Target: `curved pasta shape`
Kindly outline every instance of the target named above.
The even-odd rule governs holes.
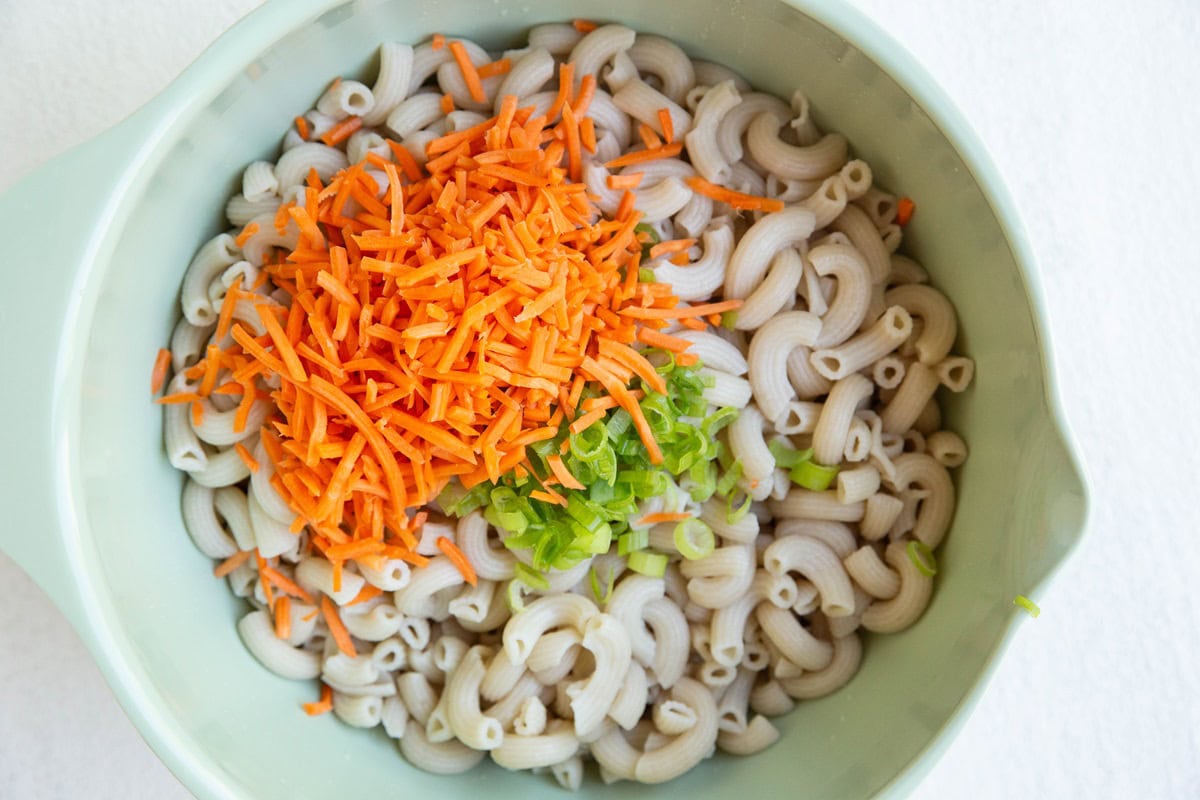
[[[668,39],[654,35],[638,34],[633,45],[627,51],[628,56],[640,72],[653,74],[659,78],[663,93],[675,103],[682,104],[687,91],[696,83],[695,71],[691,60],[680,47]]]
[[[310,170],[315,169],[323,182],[327,182],[334,174],[348,166],[348,159],[340,149],[312,142],[299,145],[287,151],[280,157],[275,166],[275,172],[281,191],[293,186],[303,185]]]
[[[494,548],[490,545],[490,528],[482,513],[477,510],[461,518],[456,529],[456,543],[472,565],[478,577],[486,580],[499,581],[510,580],[513,576],[517,557],[504,547]]]
[[[658,685],[664,688],[670,688],[682,677],[686,669],[690,652],[690,641],[687,620],[677,604],[667,597],[648,602],[643,611],[643,620],[653,633],[656,645],[650,668]]]
[[[502,637],[504,649],[512,663],[524,664],[537,640],[548,630],[562,626],[570,626],[581,632],[585,623],[593,616],[600,613],[595,604],[586,598],[572,594],[541,597],[531,603],[505,627]]]
[[[812,248],[807,256],[816,275],[837,279],[837,291],[829,307],[822,315],[822,329],[814,346],[829,347],[838,344],[850,337],[863,324],[871,299],[871,277],[868,264],[854,248],[846,245],[828,244]]]
[[[889,289],[884,298],[888,305],[900,305],[913,316],[920,318],[923,324],[920,335],[916,337],[914,345],[918,359],[924,364],[931,365],[941,362],[949,353],[957,334],[957,317],[953,306],[943,294],[932,287],[916,284],[906,284]]]
[[[766,419],[755,405],[747,405],[728,428],[728,439],[730,448],[734,456],[741,461],[743,469],[743,477],[750,482],[763,481],[772,476],[776,463],[763,434]]]
[[[277,520],[266,513],[259,504],[255,495],[251,493],[247,499],[246,507],[253,532],[255,545],[262,558],[271,558],[298,551],[299,536],[291,531],[288,525]]]
[[[766,717],[760,714],[753,717],[743,732],[720,732],[717,739],[717,746],[722,750],[731,754],[744,756],[754,754],[766,749],[775,743],[780,737],[780,732]]]
[[[428,564],[414,573],[408,585],[395,593],[395,604],[405,616],[429,616],[433,595],[443,590],[462,585],[464,581],[462,574],[450,559],[440,555],[430,560]]]
[[[930,455],[921,453],[905,453],[895,459],[896,474],[893,482],[902,492],[914,486],[929,493],[921,502],[912,535],[931,548],[936,548],[944,537],[953,516],[955,501],[955,490],[947,469]]]
[[[714,220],[702,236],[703,254],[701,258],[684,267],[675,265],[664,259],[653,266],[656,281],[670,284],[676,296],[685,301],[708,299],[724,283],[727,266],[734,249],[734,230],[726,217]]]
[[[248,477],[251,473],[243,460],[233,447],[210,454],[199,468],[188,468],[189,477],[200,485],[216,488],[228,486],[238,483]],[[171,419],[169,415],[167,419],[166,438],[170,455],[172,445],[171,432]],[[186,405],[171,405],[167,410],[179,408],[186,415]],[[188,424],[184,419],[183,424]]]
[[[839,174],[835,174],[824,179],[816,190],[798,204],[811,211],[816,219],[816,229],[824,228],[840,215],[846,205],[848,198],[848,193],[844,182]]]
[[[437,81],[442,92],[452,96],[456,108],[472,110],[491,110],[493,100],[504,75],[494,75],[480,80],[485,98],[481,101],[475,99],[469,90],[464,76],[456,61],[452,58],[439,65],[436,70]],[[477,67],[492,60],[485,49],[468,40],[458,38],[471,62]]]
[[[846,139],[839,134],[827,134],[814,144],[802,146],[788,144],[779,137],[779,121],[770,111],[761,113],[753,119],[746,132],[746,145],[754,159],[770,172],[789,179],[822,179],[833,174],[845,163],[847,155]]]
[[[763,552],[764,568],[773,575],[782,575],[792,572],[798,572],[816,586],[821,599],[821,610],[829,618],[848,616],[854,612],[854,598],[852,585],[839,556],[822,541],[803,535],[794,535],[778,539]]]
[[[717,709],[711,693],[700,683],[689,678],[683,678],[671,689],[671,699],[691,709],[696,721],[687,731],[660,747],[641,755],[634,766],[633,777],[641,783],[661,783],[682,775],[706,757],[715,744],[717,735]]]
[[[742,161],[744,153],[742,141],[747,129],[753,120],[764,112],[769,113],[776,119],[779,125],[786,123],[792,116],[791,108],[784,102],[773,95],[756,92],[746,92],[746,87],[738,87],[734,86],[742,93],[741,102],[726,113],[719,123],[717,135],[718,144],[727,161],[732,164]]]
[[[242,183],[242,197],[249,202],[261,201],[275,198],[279,189],[279,183],[274,170],[274,166],[271,162],[263,161],[255,161],[248,165],[243,172]]]
[[[711,619],[709,645],[712,660],[727,667],[737,667],[743,660],[745,653],[745,638],[747,622],[756,607],[769,593],[773,576],[759,569],[755,574],[749,591],[731,604],[715,611]]]
[[[883,433],[901,435],[910,430],[938,387],[939,383],[938,377],[934,370],[919,362],[910,364],[902,381],[894,396],[879,413]]]
[[[396,42],[384,42],[379,49],[380,67],[375,81],[371,88],[374,104],[369,112],[362,114],[363,124],[369,127],[377,126],[385,120],[393,109],[409,94],[412,75],[414,51],[410,45]]]
[[[856,205],[850,203],[830,225],[832,229],[847,236],[853,246],[865,259],[870,269],[872,283],[879,284],[888,280],[891,267],[891,256],[874,224],[864,211]]]
[[[814,699],[825,696],[847,684],[857,671],[862,659],[862,647],[859,638],[855,634],[833,639],[833,658],[824,669],[795,678],[781,679],[780,683],[786,692],[795,699]]]
[[[899,573],[900,587],[894,598],[873,602],[862,614],[862,626],[868,630],[880,633],[894,633],[908,628],[919,619],[928,605],[933,590],[933,578],[923,574],[909,556],[906,549],[907,540],[898,540],[889,544],[884,555],[885,562]]]
[[[814,367],[819,373],[832,380],[838,380],[863,369],[896,349],[911,335],[913,328],[912,318],[903,307],[897,305],[889,307],[878,320],[857,336],[833,348],[814,350],[811,357]]]
[[[779,518],[827,520],[846,522],[857,522],[862,519],[865,509],[863,503],[841,504],[833,491],[813,491],[795,486],[783,500],[770,500],[767,504],[772,514]]]
[[[516,60],[496,92],[494,104],[494,110],[498,112],[505,97],[509,95],[516,96],[519,101],[539,91],[555,76],[556,64],[550,51],[543,47],[533,47],[527,54]]]
[[[818,464],[832,466],[841,462],[850,424],[860,404],[873,394],[873,385],[868,379],[857,373],[852,373],[834,383],[824,404],[813,433],[813,458]]]
[[[787,356],[798,346],[812,346],[821,330],[820,319],[807,311],[792,311],[778,314],[757,330],[750,344],[747,360],[749,367],[749,378],[756,402],[764,417],[773,423],[786,412],[788,402],[797,397],[788,379]]]
[[[240,251],[232,236],[226,233],[216,235],[201,247],[191,261],[184,275],[180,296],[180,300],[184,316],[190,324],[200,327],[207,326],[215,322],[217,313],[208,296],[208,286],[229,267],[240,260]]]
[[[637,37],[637,33],[624,25],[610,24],[599,27],[582,37],[571,50],[567,61],[574,65],[574,72],[577,90],[584,75],[598,74],[602,66],[607,63],[618,53],[628,51],[633,45]]]
[[[777,521],[774,530],[776,541],[795,535],[806,536],[826,544],[839,558],[844,558],[851,554],[857,547],[856,535],[849,525],[835,521],[811,519],[784,519]]]
[[[547,767],[564,762],[573,757],[579,748],[579,742],[569,724],[556,719],[543,734],[531,736],[507,736],[501,744],[491,751],[492,760],[501,767],[510,770],[530,769]]]
[[[717,535],[734,542],[743,543],[753,543],[759,534],[760,524],[757,517],[753,514],[746,514],[735,522],[729,522],[728,515],[724,502],[718,499],[711,499],[704,502],[701,506],[700,519],[710,526]]]
[[[750,588],[755,572],[755,554],[752,547],[745,545],[731,545],[714,549],[712,554],[704,558],[684,561],[680,566],[680,571],[687,579],[687,593],[692,602],[706,609],[718,609],[733,603]]]
[[[694,192],[679,179],[672,176],[663,179],[647,186],[639,188],[635,196],[634,208],[642,212],[642,221],[648,223],[660,222],[678,213],[691,199]]]
[[[720,371],[739,376],[746,374],[748,367],[745,356],[734,344],[713,333],[705,331],[682,330],[672,335],[690,342],[688,352],[697,356],[704,365]]]
[[[718,140],[718,133],[722,119],[741,102],[741,97],[732,81],[724,81],[705,92],[696,107],[692,128],[684,138],[689,156],[696,169],[705,179],[715,183],[722,183],[730,172],[730,163]]]
[[[779,608],[769,603],[760,603],[755,610],[755,616],[766,638],[779,652],[788,663],[805,670],[820,670],[829,664],[833,654],[832,647],[829,643],[818,638],[801,625],[798,618],[791,610]],[[779,667],[776,667],[776,676],[781,677]]]
[[[622,684],[608,712],[608,717],[625,730],[632,730],[641,719],[646,707],[648,698],[648,680],[645,668],[635,660],[630,663]]]
[[[276,637],[273,624],[267,611],[255,610],[243,616],[236,626],[245,646],[260,664],[280,677],[292,680],[312,680],[321,673],[321,661],[317,653],[295,647]]]
[[[634,77],[626,82],[612,94],[612,98],[615,105],[631,117],[648,126],[661,136],[666,135],[658,115],[660,109],[667,109],[673,128],[673,135],[678,139],[684,139],[692,126],[692,115],[685,109],[662,93],[653,88],[639,78]]]
[[[240,548],[218,519],[213,489],[201,486],[188,478],[184,484],[181,507],[184,526],[199,551],[209,558],[218,559],[227,558],[237,552]]]
[[[646,604],[664,596],[664,581],[660,578],[652,578],[637,574],[631,574],[621,579],[616,585],[606,606],[606,613],[617,619],[625,629],[631,644],[633,657],[642,664],[649,666],[652,661],[656,643],[644,624],[643,617]]]
[[[371,89],[359,81],[351,80],[342,80],[329,87],[316,103],[316,110],[336,121],[352,116],[362,116],[371,112],[375,105],[375,99]]]
[[[804,275],[804,262],[799,252],[792,248],[784,248],[773,258],[766,278],[743,302],[742,306],[737,310],[736,327],[742,330],[754,330],[765,324],[781,311],[795,303],[797,289]]]
[[[623,679],[631,660],[631,645],[624,626],[610,614],[598,613],[590,617],[583,626],[582,647],[592,653],[596,669],[585,682],[568,685],[566,690],[574,717],[575,732],[577,736],[585,736],[594,731],[603,721],[623,684]]]
[[[800,399],[808,399],[815,398],[828,392],[832,386],[832,382],[816,371],[811,362],[811,349],[803,345],[794,349],[787,357],[786,366],[788,379]]]
[[[843,559],[843,563],[849,576],[868,594],[875,599],[887,600],[895,597],[900,588],[900,578],[897,572],[890,569],[879,556],[875,549],[869,545],[865,545]]]
[[[401,752],[407,761],[422,770],[436,774],[449,775],[463,773],[475,767],[486,755],[483,751],[475,750],[455,740],[436,743],[429,741],[423,725],[410,718],[405,728],[404,736],[397,740]]]
[[[354,599],[362,589],[365,583],[363,578],[347,569],[342,572],[340,589],[334,591],[333,565],[322,557],[305,557],[296,564],[295,579],[302,587],[313,589],[330,597],[337,605],[342,606]]]
[[[579,42],[585,35],[569,23],[546,23],[530,28],[528,39],[530,48],[544,48],[552,54],[558,56],[566,56]]]
[[[743,378],[702,366],[698,372],[707,384],[702,393],[703,398],[710,404],[719,407],[730,407],[744,409],[750,402],[752,395],[752,391],[749,381]]]
[[[748,297],[764,276],[771,261],[780,250],[803,243],[814,231],[815,217],[807,209],[792,207],[765,216],[748,229],[736,246],[728,264],[725,281],[725,296],[730,299],[741,299]]]
[[[480,646],[471,647],[457,667],[449,675],[442,698],[445,705],[447,721],[455,736],[462,742],[473,749],[483,751],[493,750],[505,740],[504,732],[499,722],[482,714],[479,703],[479,690],[486,668],[483,663],[483,656],[489,649]]]

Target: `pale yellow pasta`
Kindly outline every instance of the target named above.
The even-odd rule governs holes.
[[[780,138],[778,119],[768,111],[756,116],[748,127],[746,137],[747,147],[755,160],[769,172],[791,179],[822,179],[836,172],[846,162],[847,148],[846,140],[840,134],[828,134],[813,144],[797,146],[787,143]]]
[[[898,572],[900,580],[900,589],[893,598],[872,603],[862,615],[862,626],[868,630],[881,633],[894,633],[908,628],[921,616],[929,602],[933,586],[933,578],[922,573],[907,552],[905,539],[888,544],[884,557],[888,565]]]

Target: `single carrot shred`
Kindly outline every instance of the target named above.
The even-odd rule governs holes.
[[[453,96],[448,93],[441,95],[440,108],[443,114],[449,114],[455,110],[455,106]]]
[[[638,522],[638,526],[652,525],[667,522],[675,522],[694,518],[693,514],[689,512],[655,512],[643,516]]]
[[[332,690],[330,686],[322,684],[321,692],[319,701],[302,704],[302,708],[307,715],[312,716],[318,716],[327,713],[332,710],[333,706],[332,697]]]
[[[344,141],[361,128],[363,124],[361,116],[350,116],[338,122],[332,126],[321,136],[321,140],[328,146],[334,146]]]
[[[650,259],[654,259],[666,255],[670,255],[686,251],[695,245],[697,240],[692,238],[664,241],[652,246],[649,252]]]
[[[738,210],[756,210],[768,212],[775,212],[783,209],[784,203],[779,200],[751,195],[735,191],[712,183],[699,176],[690,176],[684,180],[693,190],[710,198],[725,203]]]
[[[360,591],[346,606],[352,606],[368,602],[382,594],[382,590],[378,587],[371,584],[365,584]]]
[[[644,173],[639,172],[635,173],[616,175],[611,175],[607,176],[606,183],[609,189],[618,190],[632,190],[636,189],[644,177]]]
[[[445,45],[446,40],[443,34],[437,33],[432,36],[431,43],[432,50],[441,50]]]
[[[278,598],[275,603],[273,611],[276,637],[280,639],[287,639],[291,636],[290,598],[285,595]]]
[[[258,462],[241,442],[235,443],[235,450],[243,462],[252,473],[257,473],[260,468],[260,464]]]
[[[310,127],[307,119],[302,116],[298,116],[293,120],[298,133],[302,139],[307,141],[310,136]]]
[[[259,232],[259,226],[257,222],[250,222],[242,230],[235,239],[235,244],[240,248],[244,247],[247,241],[255,234]]]
[[[356,657],[357,653],[350,635],[341,619],[339,611],[328,596],[322,596],[321,603],[322,614],[329,628],[330,633],[340,651],[351,658]]]
[[[238,551],[218,564],[213,570],[214,577],[221,578],[226,576],[231,573],[248,560],[254,551]]]
[[[456,40],[449,43],[449,47],[456,62],[459,67],[469,92],[473,101],[480,103],[486,102],[487,98],[478,72],[462,42]]]
[[[897,224],[903,227],[909,223],[915,211],[915,203],[910,197],[901,197],[897,203],[896,220]]]
[[[663,141],[655,131],[648,125],[644,123],[639,123],[637,130],[640,138],[649,152],[663,147]]]
[[[476,574],[465,555],[454,542],[444,536],[439,536],[436,543],[439,548],[462,574],[465,581],[473,587],[477,582]]]
[[[657,110],[657,118],[662,129],[665,142],[669,144],[674,142],[674,130],[673,121],[669,109],[664,107]]]
[[[498,75],[506,74],[511,71],[512,65],[511,58],[505,57],[481,66],[477,70],[478,76],[482,79],[486,79]]]
[[[160,348],[156,354],[151,377],[151,391],[152,395],[157,395],[161,390],[165,382],[166,378],[171,362],[171,352],[165,348]]]
[[[589,20],[581,19],[574,19],[572,22],[572,26],[578,31],[585,34],[592,32],[598,27],[597,23]]]
[[[612,169],[668,158],[672,158],[681,154],[683,149],[683,143],[676,142],[651,149],[630,152],[610,161],[605,164],[605,168]]]

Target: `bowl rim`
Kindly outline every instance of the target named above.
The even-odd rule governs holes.
[[[84,561],[82,542],[82,498],[76,496],[71,453],[76,433],[69,387],[78,384],[81,361],[65,354],[83,352],[94,309],[88,306],[89,286],[101,277],[90,267],[111,253],[130,210],[124,199],[141,186],[175,138],[254,58],[320,15],[354,0],[294,0],[288,3],[267,1],[224,32],[158,95],[109,132],[139,141],[137,148],[106,196],[87,255],[74,280],[61,353],[55,368],[55,390],[52,400],[52,467],[59,490],[55,497],[68,571],[81,601],[75,625],[123,708],[152,749],[187,789],[202,797],[241,797],[239,784],[213,758],[193,747],[190,737],[168,709],[122,633],[116,612],[106,605],[107,591]],[[1090,517],[1090,481],[1079,456],[1080,449],[1061,405],[1043,288],[1026,229],[1005,183],[986,148],[952,100],[913,55],[870,18],[844,0],[776,0],[790,6],[854,45],[914,100],[962,160],[998,222],[1021,278],[1041,358],[1045,406],[1052,427],[1059,437],[1067,463],[1083,489],[1079,529],[1062,554],[1031,590],[1043,591],[1079,547]],[[877,792],[877,796],[905,793],[916,787],[950,743],[984,693],[1024,614],[1015,607],[970,688],[924,747]]]

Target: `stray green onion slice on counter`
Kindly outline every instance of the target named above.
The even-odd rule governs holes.
[[[1040,607],[1031,600],[1023,595],[1017,595],[1014,599],[1014,605],[1018,606],[1025,610],[1031,617],[1036,618],[1040,615]]]

